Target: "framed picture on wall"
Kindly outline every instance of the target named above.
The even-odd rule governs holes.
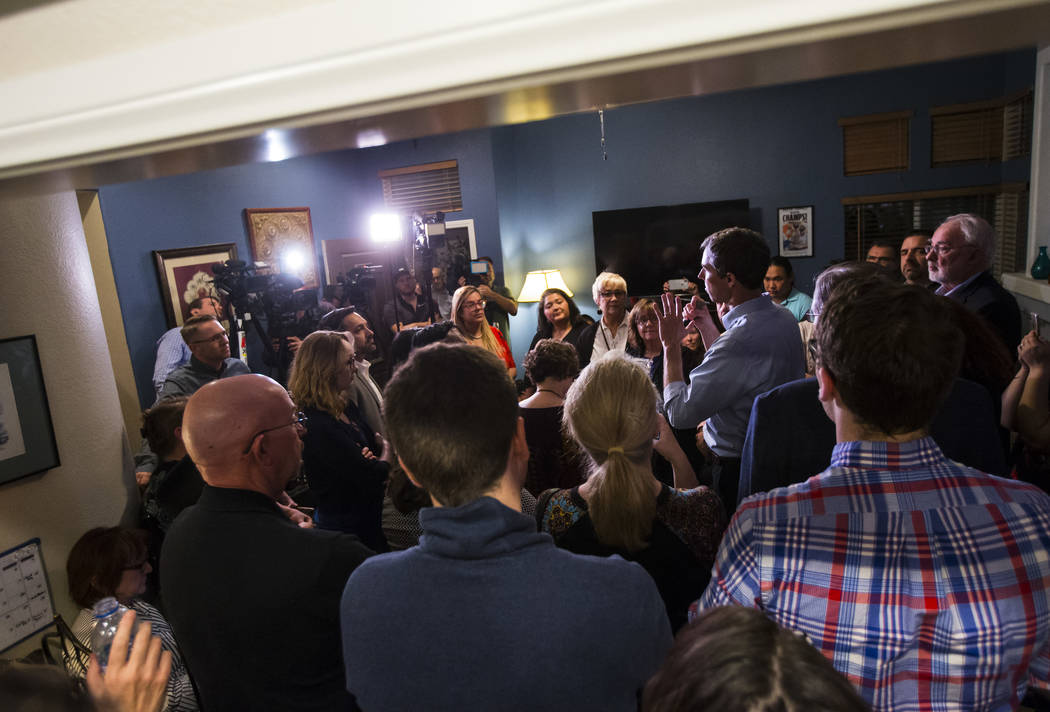
[[[813,253],[813,205],[797,207],[779,208],[778,213],[777,231],[780,257],[811,257]]]
[[[189,303],[198,298],[208,296],[219,297],[214,286],[212,268],[214,264],[237,258],[237,249],[235,243],[222,243],[202,246],[152,251],[169,330],[182,325],[189,316]]]
[[[60,463],[35,336],[30,335],[0,340],[0,484],[57,467]]]
[[[286,208],[245,209],[245,218],[254,261],[266,263],[276,273],[290,274],[302,279],[304,288],[320,288],[317,254],[315,246],[309,207]]]

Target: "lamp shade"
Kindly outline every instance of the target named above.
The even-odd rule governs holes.
[[[562,290],[570,297],[575,296],[566,284],[559,269],[529,271],[526,275],[525,281],[517,300],[519,302],[539,302],[544,291],[550,288],[557,288]]]

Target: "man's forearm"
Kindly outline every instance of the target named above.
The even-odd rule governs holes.
[[[670,384],[679,381],[684,382],[683,362],[682,361],[681,348],[678,344],[665,345],[664,352],[664,381],[663,385],[665,388]]]
[[[518,310],[518,305],[516,301],[512,299],[499,294],[493,290],[491,298],[490,299],[505,312],[512,316],[516,315]]]
[[[705,346],[705,350],[711,349],[715,342],[721,335],[713,320],[709,320],[705,319],[704,321],[696,320],[692,322],[697,329]]]

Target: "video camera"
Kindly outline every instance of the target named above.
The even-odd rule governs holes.
[[[344,303],[350,303],[356,305],[361,312],[371,301],[371,296],[374,292],[376,285],[376,275],[384,270],[384,265],[370,265],[366,264],[349,270],[345,276],[341,274],[337,280],[342,285]]]
[[[483,282],[483,278],[487,275],[489,267],[489,262],[482,260],[471,260],[469,265],[470,269],[470,273],[466,277],[467,284],[476,287],[480,286]]]
[[[235,310],[237,315],[250,314],[263,316],[267,325],[264,330],[258,319],[254,320],[266,344],[272,339],[288,336],[296,336],[312,327],[320,317],[316,289],[302,290],[303,281],[291,275],[270,272],[270,266],[256,267],[239,260],[229,260],[212,266],[215,288]]]

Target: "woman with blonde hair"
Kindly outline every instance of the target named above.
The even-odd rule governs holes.
[[[589,459],[589,479],[576,488],[545,492],[538,500],[537,517],[541,530],[550,533],[558,546],[577,553],[596,555],[618,555],[641,564],[651,575],[662,595],[673,630],[685,623],[688,606],[706,587],[726,519],[718,494],[706,487],[679,489],[662,484],[652,474],[651,455],[654,448],[673,463],[677,487],[695,485],[691,467],[664,420],[657,414],[655,389],[646,373],[626,356],[609,355],[589,365],[569,389],[565,400],[563,422],[568,433],[577,441]]]
[[[384,441],[365,423],[356,406],[346,395],[356,369],[353,341],[346,332],[318,331],[307,336],[300,345],[292,364],[288,384],[292,398],[307,418],[307,427],[303,439],[303,467],[311,493],[316,497],[315,521],[319,527],[356,534],[366,545],[376,551],[386,551],[387,547],[381,525],[383,500],[389,469],[389,457]]]
[[[516,375],[516,366],[508,346],[502,334],[488,323],[484,311],[486,303],[477,287],[467,285],[457,289],[452,298],[452,320],[460,333],[470,345],[481,347],[502,359],[507,366],[510,378],[514,379]]]

